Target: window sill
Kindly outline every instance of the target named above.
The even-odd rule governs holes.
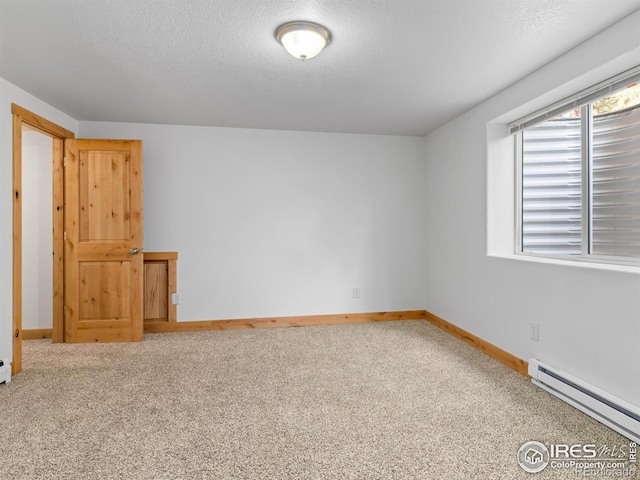
[[[558,259],[532,254],[499,254],[489,253],[487,257],[508,259],[529,262],[547,264],[561,266],[573,267],[620,272],[625,273],[640,274],[640,265],[629,265],[610,263],[606,263],[583,259]]]

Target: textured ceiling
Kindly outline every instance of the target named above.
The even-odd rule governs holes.
[[[154,123],[406,135],[424,135],[639,9],[639,0],[129,0],[0,0],[0,76],[79,120]],[[334,41],[318,57],[304,62],[290,57],[274,39],[276,26],[291,20],[309,20],[321,23],[332,31]]]

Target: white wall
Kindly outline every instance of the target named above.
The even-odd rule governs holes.
[[[513,254],[513,204],[514,200],[512,140],[507,137],[505,123],[640,63],[640,16],[639,12],[427,136],[426,216],[428,220],[426,309],[523,359],[538,357],[640,407],[640,363],[638,356],[640,341],[640,268],[603,269],[566,263],[540,263],[516,259]],[[529,340],[529,322],[540,323],[540,342]]]
[[[32,130],[22,130],[22,157],[23,161],[22,186],[23,209],[22,214],[23,236],[23,260],[22,264],[23,280],[23,296],[22,325],[23,329],[35,329],[52,328],[53,291],[52,272],[53,263],[52,248],[53,238],[52,227],[52,162],[53,142],[51,137]]]
[[[178,251],[178,288],[182,298],[177,317],[182,321],[420,309],[424,308],[424,245],[425,239],[423,138],[375,136],[221,128],[80,122],[80,137],[143,139],[144,160],[145,251]],[[352,299],[353,286],[361,288],[361,299]]]
[[[12,182],[12,126],[11,103],[15,103],[65,128],[73,131],[77,131],[77,122],[73,119],[6,81],[0,78],[0,129],[0,274],[0,358],[12,358],[12,327],[13,323],[12,302],[12,207],[13,203]]]

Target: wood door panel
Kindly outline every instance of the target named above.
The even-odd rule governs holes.
[[[75,139],[65,142],[65,342],[109,342],[142,340],[143,309],[142,200],[142,157],[140,141]]]
[[[80,179],[80,241],[96,240],[107,241],[116,241],[129,240],[131,233],[131,228],[129,215],[130,209],[130,189],[131,181],[130,156],[128,152],[107,152],[81,151],[79,169]]]
[[[131,262],[103,262],[81,262],[79,266],[79,293],[80,307],[78,321],[82,322],[87,320],[116,321],[124,319],[130,321],[131,308],[130,296]]]
[[[144,319],[156,319],[167,318],[168,314],[167,308],[168,302],[168,294],[166,286],[168,281],[167,262],[160,261],[158,262],[144,262],[145,291],[144,296]]]

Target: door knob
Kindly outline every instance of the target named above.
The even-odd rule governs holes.
[[[130,250],[131,254],[135,255],[139,253],[139,249],[137,248],[133,248]]]

